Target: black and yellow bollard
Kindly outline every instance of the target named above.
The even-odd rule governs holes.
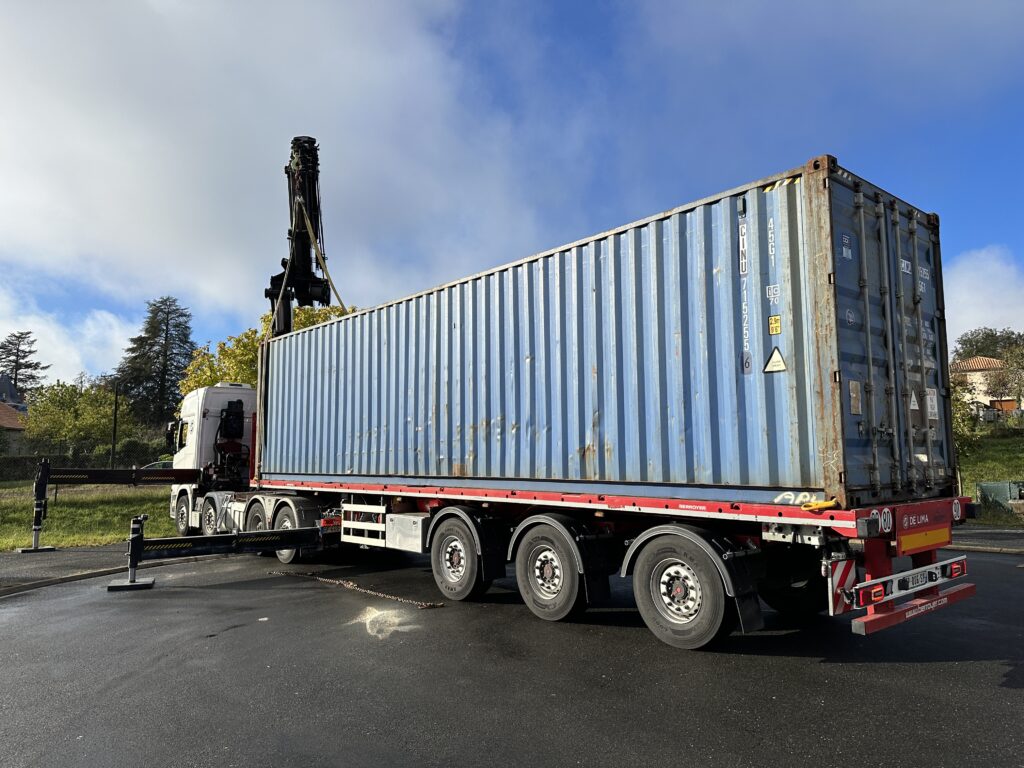
[[[131,521],[130,536],[128,540],[129,546],[127,556],[129,560],[128,580],[116,580],[108,584],[107,591],[126,591],[152,588],[155,582],[155,578],[137,579],[136,574],[139,562],[142,558],[142,553],[144,541],[144,524],[149,516],[145,515],[133,517]]]

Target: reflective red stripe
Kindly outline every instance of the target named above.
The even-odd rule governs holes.
[[[832,615],[838,615],[849,611],[852,607],[845,597],[844,592],[852,587],[855,579],[856,571],[856,564],[853,560],[831,562],[832,576]]]

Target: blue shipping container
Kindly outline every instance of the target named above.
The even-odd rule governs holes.
[[[950,494],[954,476],[937,220],[844,170],[826,155],[798,168],[454,283],[269,341],[264,352],[259,475],[271,481],[378,482],[608,493],[728,501],[792,503],[836,497],[845,507]]]

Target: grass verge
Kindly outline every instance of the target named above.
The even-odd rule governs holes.
[[[999,481],[1024,481],[1024,435],[1017,434],[999,435],[991,434],[983,436],[969,456],[961,458],[960,467],[962,491],[977,500],[977,486],[978,482]],[[1024,522],[1015,515],[995,505],[987,505],[979,510],[979,517],[973,522],[1003,527],[1024,527]]]
[[[41,544],[61,547],[101,545],[126,540],[131,517],[147,513],[151,517],[146,526],[146,535],[155,537],[177,535],[168,511],[170,486],[161,486],[138,488],[128,486],[86,485],[58,487],[55,502],[53,488],[48,495],[48,513],[43,525]],[[0,483],[0,551],[30,546],[33,511],[32,482]]]

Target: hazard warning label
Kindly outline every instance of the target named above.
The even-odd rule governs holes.
[[[787,370],[785,361],[778,347],[775,347],[768,359],[763,370],[764,373],[768,373],[781,372]]]

